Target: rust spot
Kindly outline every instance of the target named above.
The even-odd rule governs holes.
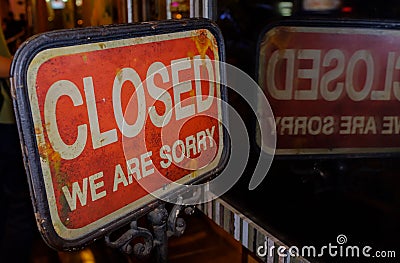
[[[98,44],[101,49],[105,49],[106,47],[106,45],[104,43],[100,43]]]
[[[46,220],[43,218],[42,218],[40,213],[38,212],[33,213],[35,214],[36,222],[37,220],[38,225],[43,225],[41,224],[45,223]]]
[[[195,55],[192,51],[188,51],[187,56],[188,57],[189,57],[192,61]]]
[[[292,36],[290,28],[287,28],[283,29],[279,28],[275,30],[274,30],[268,34],[264,41],[268,41],[270,46],[271,45],[277,48],[280,52],[279,52],[282,57],[284,53],[284,51],[289,45],[289,44],[292,40]]]
[[[198,171],[197,171],[199,168],[198,161],[195,159],[191,159],[189,163],[189,169],[192,170],[191,177],[194,178],[198,176]]]
[[[39,153],[41,158],[47,160],[48,162],[57,174],[59,173],[61,162],[61,155],[56,151],[53,148],[49,142],[45,140],[39,143],[38,142]],[[35,133],[37,134],[41,134],[45,128],[49,126],[47,123],[42,129],[41,129],[37,127],[35,129]]]
[[[49,164],[55,169],[56,173],[58,173],[60,168],[61,157],[59,153],[55,151],[54,150],[48,142],[45,142],[47,143],[43,146],[44,145],[39,146],[39,152],[41,157],[48,160]]]
[[[123,78],[122,73],[121,69],[117,69],[116,72],[116,76],[121,83],[122,80],[122,76]]]
[[[201,59],[205,59],[205,57],[206,53],[209,48],[212,50],[213,50],[213,45],[207,34],[207,30],[203,29],[199,29],[201,30],[196,30],[195,35],[193,38],[194,43],[195,41],[196,47],[201,57]]]
[[[36,135],[41,134],[41,129],[37,127],[35,127],[35,134],[38,134]]]
[[[87,55],[82,55],[83,62],[86,63],[87,63],[88,60]]]

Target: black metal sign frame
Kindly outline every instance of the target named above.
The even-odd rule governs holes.
[[[141,207],[103,225],[76,239],[68,239],[59,236],[54,227],[49,209],[48,194],[46,193],[36,135],[35,134],[29,95],[27,89],[27,71],[35,56],[41,52],[49,49],[118,40],[138,38],[142,37],[204,29],[209,31],[217,40],[219,61],[225,62],[225,49],[222,34],[214,23],[205,19],[184,19],[177,21],[172,20],[156,22],[148,22],[137,24],[127,24],[54,31],[35,36],[24,43],[15,56],[11,69],[12,93],[23,154],[33,205],[38,227],[47,244],[52,247],[59,250],[74,250],[85,246],[93,241],[102,237],[125,224],[144,215],[159,205],[160,200],[154,200]],[[191,185],[207,180],[221,172],[226,164],[230,148],[226,129],[223,129],[223,149],[219,164],[212,170],[189,182]],[[219,85],[222,100],[227,101],[226,87]],[[224,69],[220,66],[220,77],[223,84],[225,76]],[[222,120],[227,121],[226,110],[222,105]]]

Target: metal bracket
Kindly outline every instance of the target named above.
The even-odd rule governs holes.
[[[184,208],[184,212],[188,215],[192,215],[194,212],[194,207],[189,206],[185,206],[186,203],[193,203],[198,200],[200,199],[201,192],[199,191],[198,191],[193,194],[193,196],[189,198],[184,200],[182,196],[178,196],[176,203],[172,209],[169,215],[168,220],[168,226],[167,233],[168,237],[175,236],[179,237],[183,234],[186,228],[186,223],[183,218],[178,217],[182,209]]]
[[[200,199],[201,192],[197,191],[189,199],[184,199],[181,195],[177,198],[176,203],[169,214],[163,203],[160,206],[148,213],[147,218],[152,226],[153,234],[148,230],[149,229],[138,227],[136,220],[131,222],[130,229],[125,232],[116,241],[110,241],[110,234],[105,237],[106,244],[111,247],[119,249],[122,252],[129,255],[133,253],[137,257],[141,258],[149,255],[153,248],[155,249],[154,254],[156,262],[167,262],[168,250],[167,244],[168,242],[168,238],[172,236],[181,236],[184,232],[186,228],[186,223],[183,218],[178,217],[183,208],[186,215],[190,215],[194,213],[194,207],[184,205],[188,203],[190,204]],[[132,247],[131,242],[138,238],[144,238],[144,243],[137,243]]]
[[[168,242],[167,229],[166,224],[168,216],[168,213],[166,209],[164,204],[161,204],[160,206],[149,213],[147,217],[151,224],[153,229],[154,237],[154,250],[155,262],[167,262],[168,250],[167,244]]]
[[[107,245],[113,248],[116,248],[126,254],[132,254],[132,251],[135,256],[140,258],[149,255],[153,247],[153,237],[150,231],[144,228],[137,227],[137,221],[132,221],[130,224],[130,229],[123,234],[115,241],[110,241],[110,235],[105,235],[105,240]],[[131,242],[138,238],[144,238],[144,243],[137,243],[132,247]]]

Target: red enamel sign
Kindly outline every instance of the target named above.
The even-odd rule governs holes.
[[[99,237],[98,230],[120,221],[126,222],[127,217],[157,199],[151,194],[166,195],[177,190],[175,183],[188,184],[214,172],[221,166],[224,150],[224,136],[221,123],[222,117],[221,101],[222,93],[219,64],[221,53],[214,27],[209,27],[184,31],[149,34],[128,38],[48,48],[37,53],[27,66],[26,83],[34,130],[34,143],[40,159],[39,183],[32,179],[33,187],[42,182],[45,194],[44,206],[48,208],[50,218],[47,227],[54,228],[56,238],[48,238],[54,247],[79,245],[90,237]],[[60,241],[71,240],[71,245],[55,244]]]
[[[316,24],[306,23],[305,26],[287,25],[275,27],[265,33],[259,47],[259,84],[263,89],[271,105],[275,118],[277,138],[277,154],[310,154],[355,153],[359,154],[370,153],[391,153],[399,151],[400,145],[398,138],[400,131],[400,118],[396,110],[400,104],[400,35],[399,30],[363,28],[359,25],[342,27],[339,23],[320,27]]]

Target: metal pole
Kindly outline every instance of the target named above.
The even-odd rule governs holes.
[[[128,23],[132,23],[133,21],[133,3],[132,1],[134,0],[127,0],[127,21]]]
[[[217,1],[215,0],[209,0],[209,19],[214,20],[212,21],[216,21],[217,19]]]
[[[190,0],[190,17],[201,17],[200,6],[200,0]]]
[[[200,0],[194,0],[194,17],[201,17],[200,6],[201,6],[200,4]]]
[[[197,0],[190,0],[190,18],[193,18],[194,16],[194,11],[195,13],[194,8],[194,2]]]
[[[170,6],[171,8],[171,1],[173,0],[166,0],[166,5],[167,19],[171,19],[172,17],[171,11]]]
[[[202,17],[207,18],[212,20],[216,20],[217,8],[217,1],[215,0],[190,0],[190,17]]]
[[[217,1],[213,0],[203,0],[203,13],[202,13],[204,18],[207,18],[215,21],[216,20],[217,10]]]
[[[203,10],[202,8],[203,13],[202,17],[206,18],[210,18],[209,9],[209,1],[207,0],[203,0]]]
[[[167,225],[168,213],[165,208],[164,203],[157,208],[148,214],[148,219],[153,227],[154,239],[154,250],[155,262],[160,263],[166,263],[168,255],[168,246]]]

